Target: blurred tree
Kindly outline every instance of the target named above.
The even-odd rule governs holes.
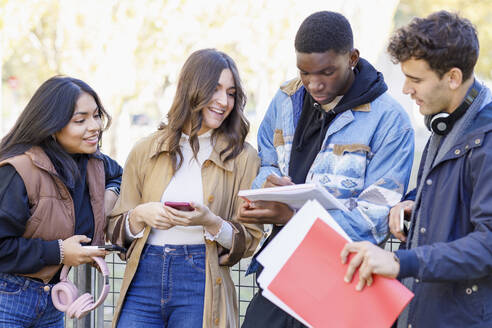
[[[56,43],[58,28],[57,24],[52,24],[57,21],[58,11],[58,6],[56,1],[41,4],[40,2],[33,1],[29,6],[4,0],[0,3],[2,35],[2,80],[6,81],[12,77],[16,77],[19,81],[18,94],[23,98],[32,95],[32,90],[47,76],[60,73],[59,60],[59,50]]]
[[[458,13],[467,18],[477,27],[480,45],[480,53],[478,62],[476,68],[476,73],[482,78],[492,80],[492,0],[401,0],[395,16],[395,25],[398,27],[408,23],[414,16],[424,17],[433,12],[440,10],[446,10]]]
[[[40,83],[55,74],[65,74],[85,80],[98,92],[113,118],[113,125],[105,137],[103,150],[123,161],[137,137],[150,132],[166,114],[172,99],[180,67],[191,52],[201,48],[215,48],[227,52],[237,62],[248,96],[247,113],[253,124],[250,140],[254,140],[255,129],[280,83],[297,75],[293,42],[297,28],[306,16],[317,10],[333,10],[343,12],[353,25],[356,44],[366,58],[374,60],[382,49],[398,0],[374,0],[370,2],[355,0],[313,0],[309,1],[283,0],[279,1],[267,0],[241,1],[211,0],[207,1],[185,0],[83,0],[0,0],[0,25],[2,29],[2,80],[3,84],[2,115],[5,119],[0,128],[4,134]],[[132,124],[130,115],[137,117],[147,116],[153,122],[152,126]],[[386,19],[373,20],[376,14]],[[373,35],[381,35],[375,41]],[[148,122],[139,118],[138,122]]]

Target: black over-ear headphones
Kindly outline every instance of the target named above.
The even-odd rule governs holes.
[[[470,91],[469,91],[464,100],[456,110],[450,114],[444,112],[438,113],[434,115],[426,115],[424,119],[426,127],[431,131],[439,135],[446,135],[452,128],[456,121],[464,115],[466,111],[472,103],[477,96],[480,90],[480,87],[479,83],[474,83],[474,85]]]

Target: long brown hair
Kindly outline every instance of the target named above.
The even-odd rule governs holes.
[[[183,129],[188,123],[191,128],[189,138],[190,143],[195,159],[199,150],[198,134],[202,125],[202,109],[206,107],[212,98],[221,74],[224,69],[230,69],[232,73],[236,90],[234,107],[229,115],[218,128],[213,131],[212,136],[214,142],[219,135],[224,135],[228,141],[227,146],[220,150],[220,155],[224,162],[235,158],[243,149],[246,136],[249,130],[249,124],[243,112],[246,101],[246,96],[242,88],[238,70],[232,58],[222,52],[212,49],[202,49],[191,54],[184,64],[181,70],[174,99],[167,116],[168,124],[161,123],[158,130],[163,130],[164,136],[162,143],[169,142],[169,153],[172,159],[174,171],[178,170],[182,164],[183,156],[179,144]]]

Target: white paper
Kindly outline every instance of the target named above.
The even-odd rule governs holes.
[[[326,209],[339,209],[348,212],[348,208],[338,199],[328,192],[323,186],[312,183],[301,184],[267,188],[244,190],[239,191],[238,195],[250,201],[256,201],[260,200],[269,201],[275,201],[284,203],[295,209],[299,209],[309,200],[316,200]]]
[[[306,325],[308,325],[301,317],[273,294],[268,288],[270,284],[305,237],[318,217],[336,231],[350,243],[351,239],[339,225],[323,207],[315,200],[306,202],[306,203],[289,221],[268,245],[262,251],[256,258],[264,267],[262,272],[258,277],[258,283],[263,290],[263,296]]]
[[[340,226],[324,208],[315,200],[306,203],[289,221],[268,245],[262,251],[256,258],[265,268],[262,273],[258,278],[258,283],[266,281],[265,287],[273,278],[269,273],[271,268],[273,274],[275,275],[290,257],[297,248],[318,217],[322,220],[336,231],[350,243],[351,239]],[[260,284],[263,289],[264,286]]]

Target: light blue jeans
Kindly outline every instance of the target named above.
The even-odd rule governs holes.
[[[26,327],[33,328],[64,328],[64,314],[56,309],[53,305],[51,297],[51,284],[47,284],[25,277],[13,274],[0,273],[0,327],[11,328],[22,328]]]
[[[169,328],[196,327],[202,327],[205,286],[205,245],[174,245],[156,246],[147,244],[143,249],[138,268],[127,292],[117,327],[122,328],[165,327]]]

